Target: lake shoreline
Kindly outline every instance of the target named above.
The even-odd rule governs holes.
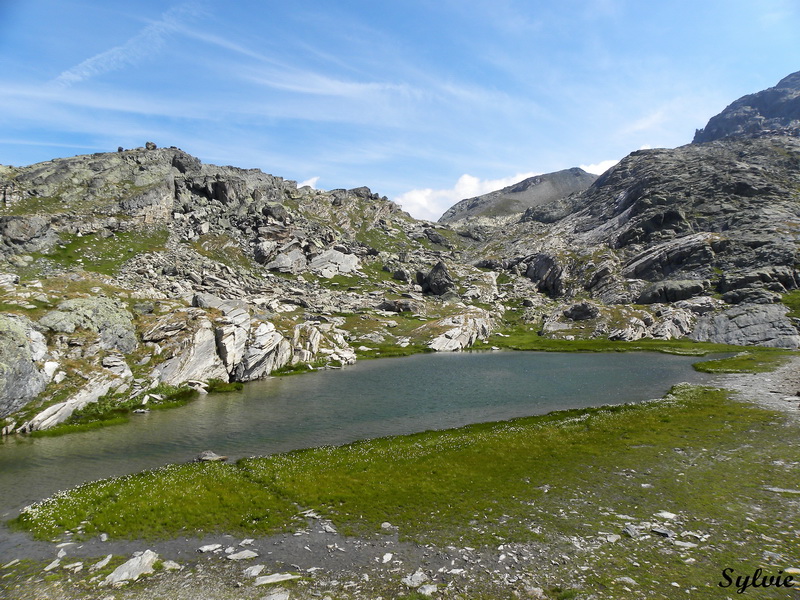
[[[506,552],[485,548],[466,554],[463,548],[452,550],[399,540],[395,531],[389,530],[375,537],[346,536],[324,530],[325,520],[308,519],[301,535],[281,534],[257,537],[251,547],[256,548],[261,556],[253,562],[265,565],[264,575],[270,572],[299,572],[310,582],[302,585],[284,584],[292,598],[305,598],[310,590],[321,591],[335,581],[348,583],[366,595],[368,589],[378,589],[374,583],[376,577],[386,576],[387,570],[380,561],[389,553],[397,562],[397,577],[410,575],[420,568],[430,573],[437,582],[441,582],[429,568],[433,555],[441,562],[494,568],[501,573],[508,565],[499,556],[506,554],[551,559],[558,563],[561,549],[551,544],[537,544],[506,548]],[[97,537],[68,548],[69,561],[74,562],[84,557],[101,557],[108,553],[128,557],[134,552],[148,548],[156,550],[165,559],[176,560],[195,573],[203,573],[203,589],[212,591],[214,598],[226,598],[235,589],[241,598],[259,598],[274,588],[252,588],[252,582],[242,577],[242,570],[250,564],[238,564],[223,558],[226,546],[241,550],[242,536],[219,534],[188,538],[176,538],[160,542],[130,541],[100,541]],[[737,399],[787,414],[795,423],[800,417],[798,402],[787,400],[797,392],[800,357],[795,357],[771,373],[719,375],[713,384],[735,391]],[[126,588],[130,598],[149,598],[148,594],[171,592],[184,584],[188,573],[182,572],[160,572],[145,581]],[[49,542],[34,542],[24,533],[11,533],[18,543],[15,548],[0,547],[0,556],[12,558],[15,553],[40,562],[50,561],[55,554],[55,545]],[[550,588],[540,582],[522,583],[524,577],[518,574],[519,580],[509,584],[509,589],[542,589],[542,598],[560,597],[552,590],[570,582],[564,580]],[[471,578],[450,577],[451,590],[480,588],[467,585]],[[507,597],[496,590],[504,588],[501,580],[488,584],[486,598]],[[197,549],[205,544],[222,544],[219,553],[198,554]],[[551,584],[563,569],[552,567],[544,570],[551,573]],[[793,562],[786,567],[800,567],[800,555]],[[373,586],[364,582],[364,575],[371,575]],[[375,596],[355,594],[355,598],[370,598]],[[189,586],[196,593],[202,588]],[[412,589],[402,584],[399,589]]]

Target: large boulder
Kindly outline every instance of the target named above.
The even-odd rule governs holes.
[[[292,358],[292,345],[270,322],[262,322],[251,329],[245,350],[241,360],[236,366],[232,374],[234,379],[238,381],[251,381],[268,376],[272,371],[288,364]]]
[[[60,303],[56,310],[50,312],[40,319],[39,324],[55,332],[66,333],[72,333],[79,329],[84,329],[98,333],[101,348],[107,350],[114,349],[124,353],[129,353],[136,349],[138,344],[131,314],[125,306],[114,300],[99,296],[87,298],[73,298]]]
[[[314,257],[309,263],[309,269],[321,276],[329,279],[339,274],[349,274],[354,272],[359,268],[360,262],[358,256],[351,254],[346,254],[334,249],[329,249]]]
[[[437,330],[446,329],[429,342],[429,348],[438,352],[460,351],[471,346],[478,340],[486,340],[492,331],[492,323],[491,314],[483,309],[473,307],[460,314],[430,322],[423,327],[427,329]]]
[[[40,370],[39,365],[47,356],[47,348],[44,336],[36,330],[31,322],[24,317],[14,315],[0,314],[0,417],[3,417],[21,408],[43,391],[49,379],[44,372]]]
[[[695,280],[669,280],[649,284],[642,292],[637,299],[637,303],[644,304],[675,302],[688,299],[702,294],[705,290],[707,286],[707,282]]]
[[[455,283],[449,273],[444,263],[440,260],[431,270],[427,275],[420,273],[417,274],[417,280],[424,292],[428,292],[435,295],[440,296],[455,288]]]

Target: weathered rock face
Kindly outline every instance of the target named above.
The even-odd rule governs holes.
[[[203,312],[193,314],[192,333],[174,341],[170,350],[173,356],[159,365],[152,371],[152,377],[165,384],[176,385],[192,380],[220,379],[228,382],[228,372],[222,359],[217,353],[217,345],[213,325]]]
[[[0,314],[0,418],[10,414],[22,407],[44,390],[49,378],[40,368],[47,354],[47,347],[44,336],[34,328],[32,323],[24,317]]]
[[[77,329],[84,329],[98,333],[101,348],[107,350],[115,349],[127,354],[137,347],[138,343],[130,312],[123,306],[109,298],[99,297],[92,298],[75,298],[60,303],[57,310],[48,313],[40,319],[39,324],[54,332],[73,333]]]
[[[527,275],[542,293],[567,300],[587,290],[594,299],[607,304],[630,303],[671,303],[714,292],[730,303],[774,303],[782,293],[798,288],[798,235],[795,223],[800,222],[800,207],[795,196],[800,183],[800,138],[778,135],[759,138],[729,138],[715,143],[635,152],[604,174],[552,223],[535,221],[529,214],[517,224],[497,229],[484,245],[493,257],[482,258],[480,245],[471,254],[481,258],[476,264]]]
[[[788,308],[777,305],[756,305],[742,304],[717,314],[702,316],[690,337],[695,340],[742,345],[759,345],[771,347],[796,348],[800,346],[800,334],[786,316]]]
[[[109,392],[113,385],[118,384],[120,380],[108,375],[97,375],[90,378],[81,390],[65,401],[54,404],[36,415],[29,421],[19,427],[18,432],[29,432],[48,429],[66,421],[75,411],[83,408],[87,405],[94,402]]]
[[[711,118],[706,127],[695,133],[693,143],[704,143],[735,135],[755,135],[773,132],[800,131],[800,71],[783,78],[776,86],[753,94],[747,95],[735,101],[719,114]]]
[[[469,347],[479,340],[486,340],[493,328],[492,318],[489,312],[479,308],[473,307],[460,314],[427,324],[425,328],[446,328],[444,332],[434,338],[428,345],[432,350],[439,352],[446,352],[459,351]]]
[[[585,191],[598,177],[588,173],[579,168],[573,168],[552,173],[532,177],[497,191],[473,198],[462,200],[446,211],[439,220],[440,223],[451,223],[476,219],[481,217],[494,218],[521,214],[531,207],[540,206],[563,198],[573,193]]]

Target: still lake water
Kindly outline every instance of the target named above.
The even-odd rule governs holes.
[[[0,443],[0,519],[11,518],[22,506],[85,481],[125,474],[174,462],[187,462],[206,448],[233,459],[323,445],[338,445],[357,440],[534,415],[562,409],[641,401],[662,396],[675,382],[705,382],[708,376],[695,372],[690,365],[699,359],[655,353],[589,353],[477,352],[431,354],[363,362],[347,368],[248,383],[241,392],[204,397],[181,408],[132,416],[129,424],[53,438],[23,438]]]

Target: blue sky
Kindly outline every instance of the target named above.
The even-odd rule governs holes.
[[[160,146],[177,146],[207,162],[253,168],[325,189],[366,186],[399,202],[416,217],[435,219],[455,201],[507,185],[530,175],[578,166],[597,171],[641,147],[673,147],[690,142],[695,129],[738,97],[770,86],[800,67],[800,3],[795,0],[528,0],[261,1],[241,0],[0,0],[0,164],[25,165],[57,157],[141,146],[150,139]]]

